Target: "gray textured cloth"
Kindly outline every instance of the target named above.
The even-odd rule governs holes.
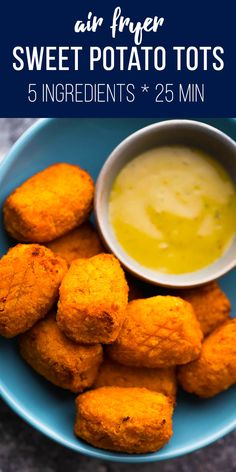
[[[129,465],[103,462],[88,458],[66,449],[54,443],[26,424],[19,418],[0,400],[0,472],[95,472],[132,472],[136,471],[149,472],[236,472],[236,431],[225,438],[206,448],[189,455],[174,460],[151,464],[140,465],[134,464]],[[23,131],[36,120],[30,119],[0,119],[0,161],[13,143]]]

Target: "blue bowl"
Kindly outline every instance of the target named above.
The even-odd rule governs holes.
[[[168,445],[156,453],[140,455],[131,455],[115,453],[94,448],[74,437],[73,430],[75,413],[74,404],[74,395],[63,391],[53,386],[36,374],[19,356],[15,341],[0,340],[0,389],[2,397],[18,415],[50,438],[76,451],[96,458],[129,463],[140,463],[164,460],[177,457],[205,446],[222,437],[236,427],[236,386],[210,400],[201,400],[180,392],[174,416],[174,434]],[[27,131],[16,143],[0,166],[0,186],[1,190],[0,201],[1,205],[9,193],[24,180],[36,172],[55,162],[64,161],[81,165],[96,179],[102,165],[114,147],[127,136],[138,129],[158,120],[137,119],[46,119],[38,122]],[[232,302],[233,314],[236,314],[236,269],[221,279],[220,284]],[[221,129],[235,139],[236,135],[236,122],[230,119],[203,120]],[[0,224],[0,255],[4,254],[11,243],[5,233],[2,224]]]

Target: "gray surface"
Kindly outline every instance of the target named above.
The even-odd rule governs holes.
[[[156,471],[165,472],[236,472],[236,431],[225,438],[206,448],[184,457],[175,460],[158,463],[142,465],[128,465],[102,462],[84,457],[66,449],[58,445],[46,438],[26,424],[19,418],[0,400],[0,472],[88,472],[119,472],[117,471],[132,472],[136,471],[145,472],[152,472]],[[27,119],[0,119],[0,160],[20,134],[35,120]]]

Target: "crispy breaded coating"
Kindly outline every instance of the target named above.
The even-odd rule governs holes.
[[[200,323],[201,328],[205,336],[210,333],[229,318],[231,307],[230,301],[224,293],[219,286],[217,282],[214,281],[203,286],[190,289],[186,290],[182,290],[177,294],[187,301],[192,304],[196,315]]]
[[[102,252],[104,252],[104,248],[102,244],[101,240],[97,232],[93,226],[90,222],[87,222],[82,225],[74,230],[59,238],[47,244],[47,248],[48,247],[57,254],[64,258],[70,265],[73,260],[79,258],[89,258]]]
[[[108,347],[107,351],[110,357],[114,360],[125,365],[140,367],[156,368],[169,367],[180,364],[184,364],[195,359],[200,355],[202,336],[202,332],[191,305],[187,302],[177,297],[167,296],[157,296],[151,298],[136,300],[130,302],[127,308],[125,321],[118,337],[114,344]]]
[[[208,336],[204,340],[201,354],[199,359],[179,368],[179,380],[182,387],[186,391],[197,395],[204,398],[212,397],[225,390],[236,383],[236,319],[232,319],[219,327]]]
[[[92,179],[86,171],[82,170],[79,166],[63,163],[59,163],[51,166],[29,178],[8,197],[4,205],[4,220],[5,228],[12,237],[21,242],[36,242],[41,243],[53,240],[65,234],[80,225],[87,219],[92,207],[94,189],[94,185]]]
[[[28,331],[20,336],[19,343],[20,353],[27,363],[38,373],[57,386],[75,392],[80,392],[89,387],[93,384],[102,360],[102,346],[98,344],[96,345],[86,346],[77,344],[68,339],[61,331],[56,322],[55,317],[52,313],[51,315],[40,321]]]
[[[123,271],[118,260],[112,254],[100,254],[89,259],[78,259],[72,262],[69,270],[61,284],[57,318],[60,327],[68,337],[75,341],[87,344],[96,343],[102,343],[106,344],[114,341],[118,335],[124,320],[125,312],[127,304],[128,292],[128,288]]]
[[[13,337],[31,328],[36,322],[47,314],[57,300],[59,293],[59,286],[67,269],[67,263],[60,257],[56,255],[48,248],[35,244],[24,245],[18,244],[10,250],[0,261],[0,334],[8,338]]]
[[[143,387],[153,391],[162,393],[170,397],[174,401],[176,396],[177,386],[175,369],[173,368],[154,369],[130,367],[122,365],[108,358],[105,358],[99,370],[99,372],[94,384],[95,388],[107,386],[115,386],[127,388],[128,387]]]
[[[144,388],[132,388],[104,387],[91,391],[87,392],[77,397],[76,402],[76,411],[77,409],[75,428],[75,434],[93,446],[110,450],[137,454],[157,451],[167,443],[172,435],[172,420],[173,406],[171,400],[163,394],[150,391]]]

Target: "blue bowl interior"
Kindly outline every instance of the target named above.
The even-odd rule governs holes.
[[[0,338],[0,386],[2,397],[20,416],[49,437],[74,450],[97,458],[125,462],[147,462],[168,459],[190,452],[211,443],[236,427],[236,410],[235,406],[236,386],[210,400],[201,400],[180,391],[174,417],[174,435],[168,445],[155,454],[131,455],[115,453],[94,448],[76,438],[73,433],[74,415],[74,395],[63,391],[53,386],[37,375],[23,362],[18,354],[15,341],[8,341]],[[56,119],[40,121],[35,125],[15,144],[5,160],[0,166],[0,205],[13,189],[32,174],[55,162],[64,161],[81,165],[96,179],[101,167],[111,151],[118,143],[132,132],[157,120],[139,119]],[[232,302],[232,313],[236,314],[236,269],[221,279],[220,283]],[[203,120],[221,129],[232,137],[236,138],[236,123],[231,119]],[[11,243],[0,224],[0,255],[4,254]]]

